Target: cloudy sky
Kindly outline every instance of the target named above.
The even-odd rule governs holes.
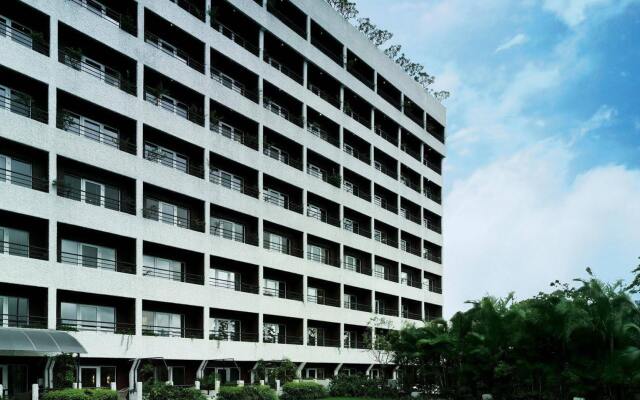
[[[448,109],[448,151],[445,167],[445,314],[449,315],[467,306],[463,302],[487,294],[504,295],[513,290],[519,299],[547,289],[553,279],[568,281],[583,274],[587,265],[603,280],[629,279],[640,254],[640,1],[630,0],[356,0],[361,16],[370,16],[375,23],[395,33],[392,42],[402,44],[407,56],[424,64],[429,72],[437,76],[437,87],[452,91],[452,97],[445,102]]]

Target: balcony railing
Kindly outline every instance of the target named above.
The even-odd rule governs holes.
[[[89,256],[81,254],[59,251],[58,252],[58,262],[66,264],[72,264],[77,266],[107,270],[125,273],[135,274],[136,270],[136,264],[119,260],[109,259]]]
[[[86,138],[115,148],[131,154],[136,154],[136,145],[130,141],[119,136],[114,136],[114,134],[110,132],[108,133],[77,122],[68,114],[60,113],[57,123],[58,128],[68,132],[82,136]]]
[[[355,225],[351,223],[347,223],[344,219],[343,222],[343,229],[362,236],[369,238],[371,238],[371,231],[367,229],[363,228],[358,224]]]
[[[374,235],[375,240],[379,242],[395,248],[399,247],[398,246],[398,244],[397,240],[384,236],[380,236]]]
[[[143,268],[143,276],[153,277],[170,280],[187,283],[197,284],[202,285],[204,282],[204,278],[202,274],[195,274],[182,271],[176,271],[172,270],[144,265]]]
[[[331,298],[323,295],[317,296],[319,295],[312,295],[308,294],[307,297],[307,302],[310,303],[323,305],[335,307],[340,307],[340,301],[339,299]]]
[[[182,8],[197,18],[201,20],[204,20],[205,16],[205,11],[201,8],[187,0],[174,0],[176,1],[172,1],[177,4],[180,8]]]
[[[355,196],[360,198],[366,201],[371,202],[371,193],[356,187],[351,188],[351,189],[345,185],[344,190],[354,195]]]
[[[294,21],[283,11],[277,8],[277,2],[268,2],[268,11],[272,14],[278,19],[285,25],[295,32],[301,36],[306,39],[307,34],[306,27],[306,23],[303,27]]]
[[[210,120],[210,130],[232,140],[233,140],[253,149],[257,149],[258,142],[256,138],[239,129],[215,120]]]
[[[284,200],[280,197],[273,195],[268,192],[263,192],[263,198],[265,202],[281,207],[294,212],[302,214],[303,208],[301,204],[296,203],[292,202],[287,199]]]
[[[135,201],[132,199],[122,196],[118,198],[113,198],[79,189],[71,187],[61,183],[56,184],[58,196],[74,200],[101,207],[134,215],[136,214]]]
[[[371,78],[367,78],[364,74],[352,67],[348,67],[350,68],[347,68],[348,72],[355,77],[364,84],[371,89],[374,89],[375,85],[372,76]]]
[[[434,262],[440,264],[442,263],[442,259],[441,255],[427,249],[426,248],[423,252],[423,256],[424,258]]]
[[[98,68],[93,64],[88,62],[82,58],[81,54],[73,54],[69,48],[64,48],[59,50],[59,61],[64,64],[74,69],[85,73],[125,92],[132,95],[136,95],[136,84],[122,79],[120,72],[107,66],[104,66],[104,70]]]
[[[271,150],[271,144],[265,143],[264,145],[263,154],[269,157],[277,160],[285,164],[297,169],[302,170],[302,161],[298,159],[293,158],[288,155],[284,158],[281,153]]]
[[[285,335],[281,335],[263,334],[263,342],[266,343],[290,344],[293,345],[303,345],[303,337],[301,336]]]
[[[376,162],[375,168],[378,172],[379,171],[395,180],[396,178],[397,180],[397,170],[388,167],[383,164],[377,163]]]
[[[25,174],[0,167],[0,182],[7,182],[15,185],[33,189],[39,191],[48,192],[49,185],[49,181],[46,179]]]
[[[397,135],[393,135],[387,132],[377,125],[374,130],[376,134],[392,144],[397,145],[397,139],[398,141]]]
[[[258,342],[258,334],[254,333],[241,331],[239,332],[235,331],[219,330],[211,330],[209,333],[209,339],[212,340],[228,341],[245,342]]]
[[[259,196],[259,191],[257,187],[248,185],[243,183],[239,183],[230,179],[226,179],[215,173],[215,171],[210,171],[210,181],[215,184],[221,185],[225,188],[233,190],[250,196],[256,198]]]
[[[313,93],[324,100],[331,104],[336,108],[340,108],[340,97],[338,96],[332,95],[325,91],[319,87],[309,82],[307,88]]]
[[[388,201],[384,200],[383,201],[375,202],[376,205],[382,208],[395,214],[398,214],[398,208],[392,203]]]
[[[372,307],[370,303],[361,303],[348,301],[344,301],[344,308],[354,310],[367,312],[371,312]]]
[[[441,204],[442,198],[441,200],[441,195],[435,191],[429,190],[428,188],[424,188],[423,191],[424,196],[425,196],[430,199],[439,204]]]
[[[420,247],[418,246],[413,246],[409,244],[403,244],[401,245],[401,249],[402,251],[418,256],[419,258],[421,254]]]
[[[184,161],[170,156],[163,152],[147,148],[144,151],[144,158],[149,161],[156,162],[160,164],[180,171],[196,177],[202,177],[204,174],[204,168],[200,165],[196,165],[188,161]]]
[[[217,69],[213,67],[210,68],[211,79],[223,86],[234,91],[251,100],[258,103],[259,99],[259,95],[255,92],[247,90],[244,84],[234,79],[228,75]]]
[[[441,284],[435,283],[431,280],[429,280],[429,284],[427,290],[434,293],[442,294],[442,288]]]
[[[371,341],[367,339],[356,338],[355,340],[347,339],[344,340],[344,347],[346,348],[357,349],[370,349],[371,347]]]
[[[265,52],[264,55],[264,60],[265,62],[281,72],[285,75],[297,82],[301,84],[303,83],[303,77],[299,74],[290,68],[285,65],[280,61],[274,58]]]
[[[135,324],[131,323],[115,322],[109,322],[103,321],[60,318],[57,321],[56,329],[63,331],[89,331],[109,333],[133,335],[135,334]]]
[[[98,16],[112,23],[128,33],[134,34],[136,29],[136,22],[134,18],[130,16],[122,14],[114,10],[102,5],[98,5],[94,2],[88,2],[84,0],[67,0],[84,8]]]
[[[346,148],[348,147],[343,146],[343,148],[344,152],[361,161],[368,165],[372,164],[371,163],[370,155],[367,153],[358,150],[352,147]]]
[[[210,226],[210,233],[215,236],[239,242],[256,246],[258,245],[258,236],[255,234],[251,234],[244,232],[238,232],[217,226]]]
[[[152,104],[170,112],[197,124],[203,126],[204,124],[204,118],[203,114],[195,110],[194,106],[187,108],[180,107],[175,104],[165,101],[158,95],[154,94],[156,89],[149,87],[145,87],[144,98],[146,101]]]
[[[201,232],[203,231],[205,224],[203,221],[200,221],[193,218],[188,218],[180,217],[176,215],[162,212],[157,209],[153,208],[143,208],[143,216],[144,218],[162,222],[164,223],[173,225],[179,227]]]
[[[394,282],[398,282],[398,275],[389,271],[385,270],[386,271],[374,271],[374,276],[385,280]]]
[[[209,280],[209,285],[216,287],[237,291],[249,293],[258,294],[259,292],[259,286],[257,285],[249,284],[238,281],[234,281],[221,279],[210,277]]]
[[[226,37],[247,50],[255,55],[259,55],[259,48],[240,35],[238,34],[228,27],[224,25],[219,21],[214,19],[212,22],[212,27],[214,30],[219,32]]]
[[[291,113],[290,111],[276,103],[268,97],[263,97],[263,107],[268,110],[277,115],[301,127],[303,126],[303,121],[302,117],[297,116]]]
[[[421,280],[409,278],[405,279],[403,278],[400,283],[408,286],[420,289],[422,285],[420,281]]]
[[[400,96],[396,97],[395,97],[383,89],[385,85],[382,85],[378,84],[377,89],[377,93],[390,104],[399,110],[401,109],[401,100]]]
[[[294,247],[290,245],[277,242],[273,242],[265,239],[263,242],[263,246],[265,249],[275,251],[281,253],[298,257],[302,257],[302,249]]]
[[[277,289],[264,287],[263,290],[263,295],[268,296],[282,298],[291,300],[302,301],[303,299],[302,293],[284,288]]]
[[[174,337],[203,339],[203,330],[196,328],[174,327],[169,326],[147,325],[142,325],[142,334],[145,336]]]
[[[440,174],[442,173],[442,169],[440,164],[434,162],[427,159],[425,155],[425,158],[423,162],[428,168],[437,173]]]
[[[330,255],[327,256],[314,253],[308,250],[307,255],[307,259],[316,262],[321,263],[327,265],[335,266],[339,266],[339,261],[337,258]]]
[[[47,317],[43,316],[24,315],[18,314],[0,313],[0,327],[13,327],[24,328],[43,329],[47,329]]]
[[[339,148],[339,139],[335,137],[330,134],[325,130],[316,125],[311,124],[307,124],[307,131],[313,135]]]
[[[400,215],[404,218],[419,225],[420,225],[420,218],[419,216],[414,214],[407,211],[402,211],[401,209]]]
[[[442,229],[441,224],[425,218],[423,221],[424,226],[433,231],[437,233],[442,233]]]
[[[406,186],[411,189],[417,192],[418,193],[420,193],[420,187],[419,183],[416,183],[412,181],[404,176],[401,176],[401,177],[400,181]]]
[[[40,33],[27,33],[12,26],[7,26],[4,22],[0,21],[0,36],[8,37],[13,41],[21,45],[31,49],[46,56],[49,56],[49,44],[42,38]]]
[[[338,339],[334,339],[323,337],[308,337],[307,341],[307,345],[309,346],[326,347],[332,347],[339,348],[340,346],[340,340]]]
[[[406,143],[402,143],[400,147],[402,151],[419,161],[423,161],[421,159],[421,154],[419,150],[414,150]],[[418,148],[420,148],[420,145],[418,145]]]
[[[10,255],[30,258],[44,260],[48,260],[48,249],[44,247],[41,247],[28,244],[24,244],[0,240],[0,254],[6,254]]]
[[[386,307],[382,306],[380,307],[376,307],[375,312],[377,314],[391,316],[398,316],[398,309],[396,308]]]
[[[403,310],[401,314],[402,314],[402,318],[416,320],[422,320],[422,317],[421,313],[417,313],[406,310]]]
[[[355,272],[371,276],[372,274],[372,269],[369,267],[363,266],[362,263],[355,265],[346,261],[347,260],[343,260],[342,263],[344,269],[346,270]]]
[[[0,95],[0,108],[4,109],[25,117],[44,123],[48,123],[48,112],[45,110],[33,105],[31,99],[24,99],[18,96],[8,96]]]
[[[361,124],[370,129],[371,127],[370,120],[362,115],[357,113],[346,104],[343,110],[344,113]]]
[[[192,57],[187,52],[183,50],[178,48],[174,45],[164,41],[163,39],[156,35],[148,31],[145,31],[145,42],[158,49],[164,53],[170,56],[187,65],[193,69],[199,72],[204,72],[204,64],[196,60]],[[159,42],[167,43],[170,48],[160,45]]]
[[[344,62],[343,58],[343,54],[340,54],[330,49],[326,46],[316,39],[314,35],[312,35],[311,40],[312,45],[319,49],[323,53],[328,57],[341,66],[343,66]]]
[[[308,208],[307,209],[307,216],[318,220],[327,224],[339,227],[340,225],[340,220],[337,218],[330,216],[326,213],[323,213],[314,209]]]

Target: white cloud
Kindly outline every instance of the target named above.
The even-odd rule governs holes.
[[[512,48],[518,46],[525,44],[529,39],[524,33],[519,33],[514,36],[501,44],[495,49],[495,54]]]
[[[605,104],[600,106],[592,116],[579,127],[576,133],[572,136],[571,141],[572,144],[581,138],[592,132],[610,124],[614,120],[618,113],[615,108]]]
[[[630,4],[638,2],[636,0],[543,0],[543,8],[553,13],[563,22],[571,28],[575,28],[587,19],[590,13],[606,18],[621,12]]]
[[[640,252],[637,245],[640,241],[640,206],[630,199],[640,198],[640,171],[617,166],[596,167],[571,179],[570,166],[573,155],[566,143],[554,140],[548,140],[538,143],[505,159],[498,160],[478,170],[467,178],[456,182],[445,200],[445,310],[448,315],[465,307],[464,301],[478,298],[488,293],[502,296],[514,290],[519,299],[549,288],[548,283],[556,279],[568,281],[575,277],[584,275],[584,269],[589,265],[602,279],[611,280],[629,277],[628,273],[635,265]]]

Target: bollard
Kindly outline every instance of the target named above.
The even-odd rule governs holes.
[[[195,389],[200,390],[200,381],[198,380],[197,379],[194,383],[194,385]]]
[[[238,379],[237,384],[239,387],[243,387],[244,385],[244,380],[239,380]]]
[[[71,385],[71,386],[73,389],[77,389],[78,387],[78,382],[73,382]]]
[[[173,382],[171,381],[166,381],[166,385],[171,386],[173,386]]]
[[[118,390],[117,389],[117,387],[116,382],[111,382],[110,385],[110,389],[114,391]]]
[[[265,380],[263,379],[260,380],[260,385],[264,385],[265,384]]]
[[[281,384],[280,380],[277,379],[275,382],[276,384],[276,392],[279,396],[281,393],[281,387],[280,383]]]
[[[4,392],[4,388],[2,384],[0,384],[0,399],[4,398],[3,397]]]
[[[214,386],[216,393],[218,393],[220,389],[221,382],[218,380],[216,380],[214,384]]]
[[[143,398],[143,383],[141,382],[137,382],[136,385],[135,400],[142,400]]]
[[[38,400],[39,396],[39,388],[38,384],[33,384],[32,387],[32,400]]]
[[[493,400],[493,398],[491,394],[482,394],[482,400]]]

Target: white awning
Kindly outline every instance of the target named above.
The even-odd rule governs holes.
[[[4,327],[0,327],[0,354],[6,355],[10,354],[21,355],[40,355],[54,353],[86,353],[84,347],[72,336],[67,332],[51,330]]]

